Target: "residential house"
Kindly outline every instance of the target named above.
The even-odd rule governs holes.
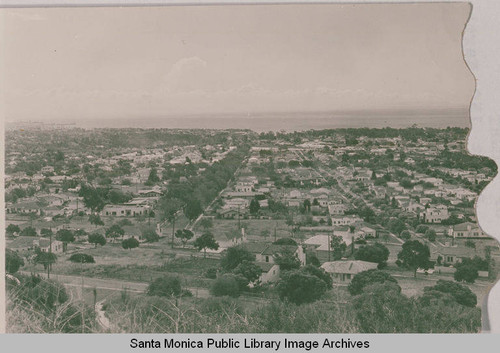
[[[353,215],[332,215],[331,218],[333,227],[334,226],[354,225],[355,223],[362,222],[362,220],[359,216]]]
[[[369,270],[376,269],[378,265],[377,263],[368,262],[359,260],[348,260],[346,261],[340,261],[326,262],[321,266],[324,270],[332,275],[332,278],[335,283],[349,283],[355,275],[361,272]]]
[[[287,245],[277,245],[268,243],[252,242],[248,242],[241,245],[244,248],[256,256],[256,263],[262,262],[274,264],[274,254],[278,253],[283,250],[288,250],[295,253],[302,265],[306,264],[305,254],[301,246]]]
[[[41,238],[33,240],[33,245],[34,247],[38,247],[43,252],[62,253],[63,251],[63,242],[62,242],[58,240],[54,240],[50,241],[50,239],[44,238]]]
[[[444,220],[449,218],[449,214],[448,209],[445,205],[439,205],[431,207],[430,207],[426,209],[420,213],[422,220],[426,223],[440,223]]]
[[[476,238],[487,237],[479,227],[477,224],[470,222],[464,222],[466,223],[455,224],[457,225],[450,226],[448,231],[448,235],[457,238]]]
[[[116,205],[106,205],[101,212],[101,215],[106,216],[115,216],[122,217],[133,216],[146,215],[151,208],[149,205],[142,205],[130,204],[126,204]]]

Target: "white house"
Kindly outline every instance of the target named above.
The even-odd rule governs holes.
[[[361,272],[369,270],[376,269],[378,265],[377,263],[368,262],[359,260],[348,260],[346,261],[341,261],[325,262],[321,267],[327,272],[331,274],[334,282],[341,283],[349,283],[355,275]]]

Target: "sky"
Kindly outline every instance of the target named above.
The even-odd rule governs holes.
[[[197,114],[255,114],[261,112],[286,112],[467,109],[474,91],[474,79],[463,60],[461,43],[463,31],[471,8],[467,3],[426,4],[212,6],[169,6],[165,7],[0,9],[0,47],[3,53],[0,57],[0,106],[5,120],[60,121],[70,122],[84,118],[110,119]]]

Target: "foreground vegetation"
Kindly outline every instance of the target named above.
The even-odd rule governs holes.
[[[35,277],[16,275],[15,280],[9,280],[8,291],[7,326],[10,332],[43,332],[47,333],[74,332],[207,333],[378,333],[469,333],[481,331],[481,311],[476,305],[476,297],[465,286],[455,283],[444,281],[426,289],[421,297],[408,297],[401,293],[401,289],[391,276],[365,275],[355,281],[355,290],[335,287],[313,303],[294,304],[285,298],[254,298],[246,296],[235,298],[227,296],[203,298],[193,298],[188,291],[181,288],[179,281],[168,279],[163,286],[157,281],[152,283],[146,293],[135,294],[123,290],[120,295],[108,300],[102,308],[110,323],[104,326],[97,318],[98,313],[67,293],[63,286],[56,282]]]

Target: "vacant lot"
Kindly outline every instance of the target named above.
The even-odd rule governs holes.
[[[240,220],[240,226],[245,229],[246,236],[250,239],[258,239],[262,240],[265,238],[263,235],[265,231],[268,239],[274,239],[274,234],[276,229],[276,238],[289,237],[290,235],[290,228],[286,224],[284,220],[272,220],[250,219],[246,219],[244,220]],[[238,220],[214,219],[213,222],[213,227],[209,231],[215,236],[217,240],[226,241],[237,234],[241,234],[238,230]],[[204,229],[197,225],[195,229],[196,232],[204,232]]]

